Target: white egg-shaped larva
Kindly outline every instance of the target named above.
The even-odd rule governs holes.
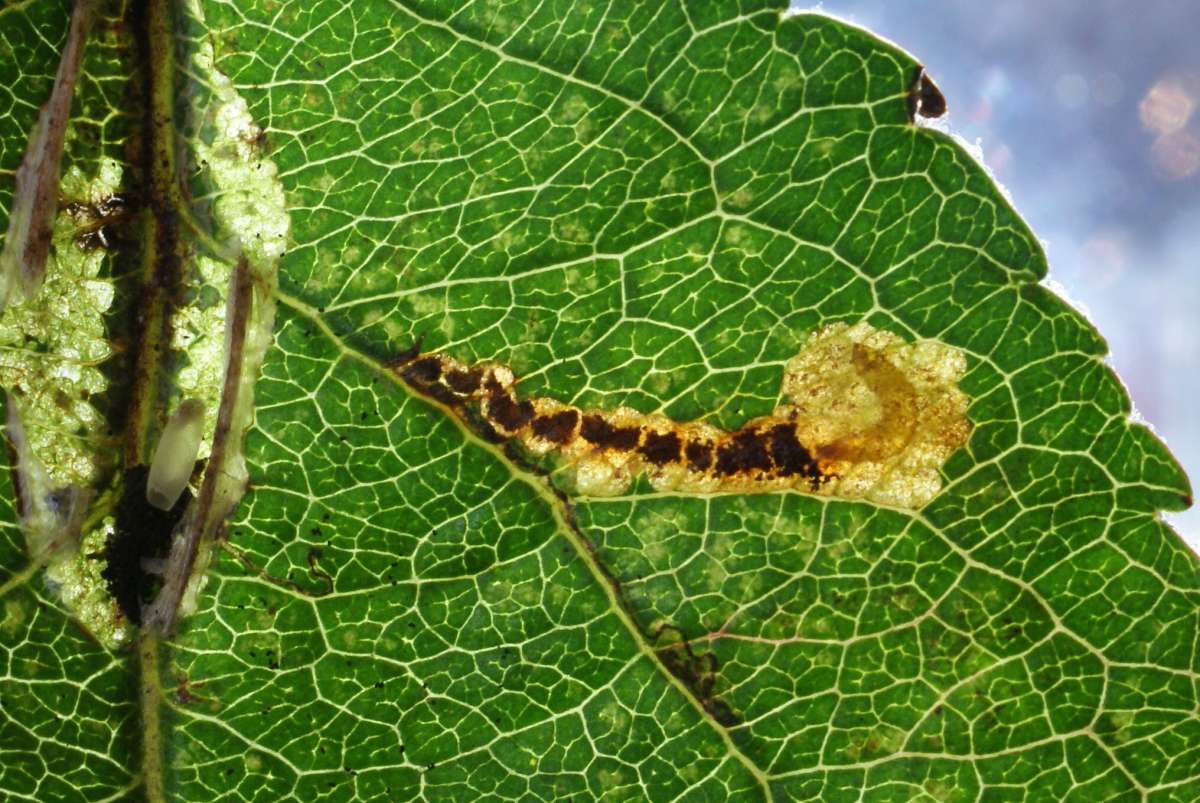
[[[188,398],[182,402],[171,417],[163,431],[150,466],[146,490],[146,497],[149,504],[162,510],[170,510],[179,498],[190,479],[202,439],[205,407],[202,401]]]

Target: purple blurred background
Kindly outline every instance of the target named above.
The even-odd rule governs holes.
[[[896,43],[921,61],[947,97],[950,112],[939,123],[982,150],[983,159],[1047,249],[1052,287],[1086,314],[1108,340],[1112,364],[1128,388],[1137,412],[1169,446],[1195,483],[1200,474],[1200,208],[1200,2],[1189,0],[1055,2],[1016,0],[965,3],[948,0],[828,0],[816,9],[859,25]],[[1200,508],[1167,517],[1194,549],[1200,551]]]

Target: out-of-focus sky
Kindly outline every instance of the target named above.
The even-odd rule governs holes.
[[[1138,413],[1168,445],[1195,483],[1200,481],[1200,44],[1200,0],[987,0],[826,0],[817,9],[867,28],[902,47],[924,64],[947,98],[949,113],[941,122],[982,151],[983,159],[1047,249],[1054,288],[1085,312],[1109,342],[1112,365],[1125,383]],[[1193,547],[1200,552],[1200,508],[1166,517]]]

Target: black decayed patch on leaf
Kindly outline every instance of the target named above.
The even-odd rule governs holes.
[[[573,409],[567,409],[553,414],[536,417],[532,423],[532,430],[535,435],[550,442],[560,444],[568,442],[574,434],[575,427],[579,420],[579,412]]]
[[[442,370],[441,363],[438,359],[431,357],[425,357],[412,362],[405,370],[406,377],[420,384],[429,385],[437,382],[441,375]]]
[[[635,427],[615,427],[601,416],[597,415],[588,415],[583,417],[581,428],[581,435],[590,442],[603,448],[610,448],[620,450],[631,450],[637,446],[640,434],[639,429]]]
[[[639,449],[642,455],[651,463],[655,465],[662,465],[679,460],[682,444],[678,435],[674,432],[660,433],[652,430],[648,430]]]
[[[159,585],[159,578],[144,569],[143,560],[163,560],[169,552],[172,532],[193,497],[187,488],[170,511],[163,511],[150,505],[146,499],[146,486],[149,470],[147,466],[138,466],[124,471],[121,500],[117,512],[115,530],[109,537],[105,552],[106,565],[102,573],[110,592],[127,618],[135,624],[141,624],[141,606],[153,599]]]
[[[774,426],[767,432],[771,458],[780,474],[784,476],[800,475],[808,477],[814,485],[821,477],[821,471],[810,453],[797,439],[794,425],[779,424]]]
[[[445,381],[453,391],[463,396],[468,396],[479,390],[482,381],[480,372],[473,370],[462,371],[457,369],[448,371],[445,377]]]
[[[767,439],[757,431],[738,431],[727,441],[721,444],[717,450],[716,469],[718,474],[723,475],[753,471],[769,471],[772,466],[767,449]]]
[[[708,442],[688,442],[685,448],[685,451],[689,466],[693,471],[702,472],[707,471],[713,463],[712,448],[712,444]]]
[[[518,431],[532,420],[534,416],[533,404],[527,400],[517,402],[492,378],[488,385],[488,417],[496,424],[502,428],[511,432]]]
[[[421,341],[419,337],[411,346],[398,354],[394,357],[386,361],[386,364],[393,369],[398,369],[409,363],[420,355]]]
[[[403,375],[409,384],[417,388],[428,396],[448,405],[456,404],[458,400],[450,390],[438,381],[442,374],[442,366],[440,361],[433,357],[424,357],[411,362],[403,371]]]

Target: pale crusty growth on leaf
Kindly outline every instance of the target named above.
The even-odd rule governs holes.
[[[199,121],[198,137],[194,142],[194,160],[203,166],[213,190],[209,198],[217,228],[216,235],[234,248],[244,252],[252,266],[272,264],[282,255],[286,243],[290,225],[277,167],[263,150],[263,128],[255,122],[244,99],[237,93],[228,77],[214,69],[212,46],[202,42],[192,59],[193,71],[203,80],[208,102]]]
[[[197,191],[211,214],[212,234],[227,251],[228,260],[202,254],[196,258],[191,279],[196,288],[195,301],[180,306],[173,312],[173,347],[187,354],[187,360],[175,380],[178,394],[202,400],[206,408],[204,436],[198,457],[209,456],[225,373],[228,290],[232,281],[234,254],[243,253],[257,280],[261,302],[252,333],[258,345],[246,354],[252,358],[269,345],[274,308],[269,293],[275,282],[275,266],[283,251],[290,225],[276,166],[261,145],[262,128],[252,119],[245,100],[236,92],[229,78],[214,68],[212,45],[202,40],[191,57],[193,117],[192,161],[200,167]],[[195,23],[202,24],[199,7],[192,2],[185,9]],[[245,402],[248,415],[252,396]]]
[[[726,432],[704,422],[681,423],[621,406],[614,411],[585,411],[548,398],[518,399],[513,371],[501,365],[466,366],[440,354],[405,358],[397,364],[404,378],[414,387],[463,413],[465,405],[477,405],[479,422],[494,435],[515,440],[535,456],[555,456],[561,470],[573,474],[575,491],[581,495],[608,496],[625,492],[635,477],[644,475],[656,490],[695,493],[733,492],[748,493],[788,489],[913,509],[923,506],[941,489],[940,467],[968,438],[967,398],[956,386],[966,367],[961,352],[930,340],[910,345],[895,335],[862,323],[852,326],[835,324],[813,334],[783,372],[782,403],[771,415],[749,421],[735,432]]]
[[[136,630],[123,614],[110,593],[103,575],[105,563],[95,557],[103,554],[115,528],[114,518],[108,515],[83,536],[77,551],[54,558],[46,569],[47,586],[58,593],[63,602],[87,632],[108,649],[117,649],[128,643]]]
[[[102,553],[113,526],[113,518],[107,517],[96,526],[88,527],[85,520],[97,495],[92,489],[74,485],[58,486],[54,484],[29,442],[20,403],[10,394],[6,394],[5,436],[9,447],[21,526],[26,538],[31,564],[46,567],[47,583],[88,632],[108,648],[115,649],[127,641],[131,631],[126,620],[107,589],[103,578],[104,562],[93,558]]]
[[[32,566],[46,566],[46,583],[89,633],[110,649],[126,641],[131,631],[106,588],[102,555],[113,521],[100,515],[112,498],[96,486],[110,473],[117,458],[117,437],[95,400],[109,388],[103,365],[114,353],[107,321],[116,294],[108,269],[111,226],[120,222],[125,204],[120,148],[104,146],[99,157],[93,156],[94,143],[67,122],[97,2],[76,2],[54,87],[31,132],[15,182],[13,202],[0,270],[0,384],[8,394],[8,437],[15,454],[14,477],[20,500],[21,522]],[[87,70],[108,58],[103,47],[89,51]],[[64,151],[71,155],[72,164],[59,174]]]
[[[208,462],[201,501],[192,500],[185,526],[174,527],[169,561],[157,557],[142,568],[162,576],[171,593],[154,600],[150,622],[164,628],[189,611],[202,584],[209,543],[243,492],[247,476],[241,441],[253,418],[253,386],[272,337],[276,264],[287,239],[289,223],[277,169],[265,153],[257,125],[229,79],[214,68],[211,45],[202,41],[191,55],[187,96],[194,207],[177,210],[203,241],[183,267],[182,289],[169,308],[172,352],[167,406],[184,408],[187,414],[161,434],[162,460],[153,459],[154,476],[127,487],[109,485],[99,497],[90,489],[111,476],[120,436],[91,402],[108,388],[100,365],[114,354],[105,320],[116,290],[104,276],[109,243],[89,211],[103,217],[124,207],[121,163],[105,155],[93,169],[91,157],[77,158],[54,187],[54,200],[68,198],[56,217],[44,286],[31,297],[13,294],[0,318],[0,385],[9,388],[25,422],[21,441],[43,478],[31,491],[37,527],[26,526],[33,558],[50,551],[43,545],[65,543],[48,562],[47,576],[67,607],[94,636],[109,648],[119,646],[136,628],[113,596],[113,545],[139,529],[109,515],[123,492],[152,498],[159,508],[176,508],[197,459]],[[184,9],[198,16],[198,5]],[[92,548],[75,549],[80,540]]]
[[[20,401],[30,448],[39,459],[53,486],[90,485],[109,467],[115,450],[107,421],[91,401],[109,387],[100,366],[111,357],[114,349],[107,338],[105,317],[114,300],[115,288],[104,276],[106,251],[81,247],[79,238],[88,229],[66,208],[58,213],[53,228],[54,253],[41,291],[31,298],[13,297],[0,314],[0,384]],[[60,189],[68,196],[93,205],[113,196],[120,188],[122,171],[118,162],[102,158],[93,176],[86,176],[77,166],[66,170]]]

